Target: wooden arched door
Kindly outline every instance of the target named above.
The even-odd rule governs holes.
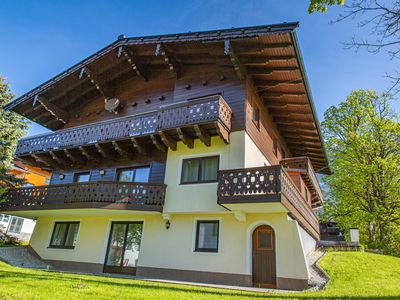
[[[253,282],[253,286],[257,287],[272,288],[276,288],[276,266],[275,243],[275,234],[273,229],[269,226],[265,225],[261,225],[254,230],[252,240],[252,266]]]

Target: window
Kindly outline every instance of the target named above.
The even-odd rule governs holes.
[[[75,173],[74,176],[74,182],[89,182],[90,176],[90,172],[83,172],[81,173]]]
[[[0,214],[0,222],[2,222],[3,216],[4,215]]]
[[[218,252],[219,234],[219,221],[197,221],[196,235],[195,250],[197,252]]]
[[[219,156],[213,156],[211,157],[205,157],[189,159],[184,159],[182,165],[181,184],[198,183],[217,182],[217,175],[219,167]]]
[[[273,249],[273,235],[271,230],[267,229],[262,229],[257,232],[257,250],[269,250]]]
[[[10,217],[9,215],[3,215],[3,220],[1,221],[5,222],[8,222]]]
[[[141,167],[125,169],[122,169],[118,171],[118,181],[123,182],[149,182],[150,172],[150,168],[151,167],[147,166],[145,167]]]
[[[272,146],[273,150],[272,148],[274,154],[277,155],[278,145],[278,144],[275,138],[274,138],[272,142]]]
[[[13,233],[19,234],[21,231],[23,225],[24,219],[21,218],[13,217],[11,220],[10,226],[9,227],[8,232]]]
[[[79,226],[79,222],[56,222],[54,228],[49,248],[55,248],[74,249],[76,243]]]
[[[260,116],[260,111],[258,107],[254,104],[254,106],[252,108],[252,120],[254,124],[255,124],[257,128],[259,128]]]

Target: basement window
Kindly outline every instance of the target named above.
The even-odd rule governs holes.
[[[181,184],[185,184],[204,183],[216,182],[218,173],[219,165],[219,156],[213,156],[209,157],[202,157],[198,158],[184,159],[182,163]]]
[[[80,222],[55,222],[54,228],[49,248],[74,249],[75,248],[79,226]]]
[[[21,233],[22,228],[24,221],[25,220],[21,218],[13,217],[10,223],[10,224],[8,232],[17,234]]]
[[[218,252],[219,234],[219,221],[197,221],[195,252]]]
[[[89,182],[90,176],[90,172],[83,172],[81,173],[75,173],[74,176],[74,182]]]

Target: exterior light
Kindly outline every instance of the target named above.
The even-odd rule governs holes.
[[[107,172],[103,169],[99,169],[101,170],[99,172],[101,176],[104,176],[106,173]]]
[[[165,228],[168,230],[169,229],[171,224],[169,220],[168,219],[165,223]]]
[[[60,180],[62,180],[66,177],[65,176],[64,174],[60,174],[59,177]]]

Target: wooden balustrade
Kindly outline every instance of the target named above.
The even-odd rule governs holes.
[[[47,134],[21,139],[18,144],[16,151],[17,156],[28,154],[44,152],[88,145],[110,141],[126,139],[133,137],[138,137],[158,133],[159,131],[187,126],[197,124],[216,122],[225,130],[229,132],[231,128],[231,119],[232,111],[221,96],[216,95],[191,101],[163,107],[159,110],[144,114],[114,119],[107,121],[61,130],[54,133]]]
[[[281,160],[281,164],[286,170],[290,172],[292,171],[300,173],[307,186],[308,186],[312,194],[313,204],[317,206],[322,204],[323,200],[323,196],[321,188],[313,167],[311,162],[308,157],[297,157],[293,158],[288,158]]]
[[[114,182],[103,181],[105,182],[91,182],[54,185],[14,188],[9,190],[5,197],[5,201],[0,203],[0,210],[5,211],[15,211],[44,209],[73,208],[101,208],[124,209],[147,210],[161,211],[164,203],[166,184],[144,183]]]
[[[257,203],[280,202],[289,210],[289,214],[297,220],[309,233],[318,239],[319,233],[319,224],[318,219],[312,208],[307,202],[283,167],[281,165],[227,170],[220,170],[218,176],[218,203],[224,206],[229,205],[230,209],[234,209],[234,204],[244,203],[248,203],[250,208],[250,203]]]

